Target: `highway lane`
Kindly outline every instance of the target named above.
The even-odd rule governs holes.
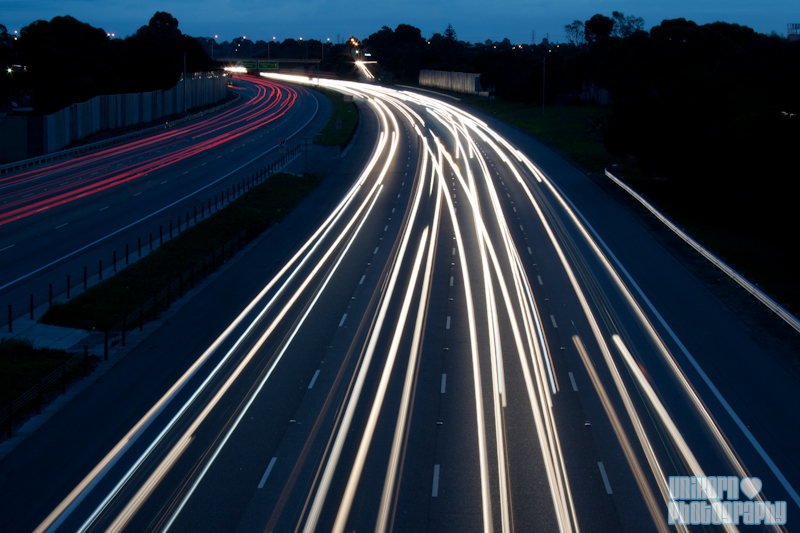
[[[237,77],[235,83],[245,102],[219,113],[139,140],[63,161],[5,175],[0,184],[0,269],[3,273],[0,292],[7,302],[27,301],[29,293],[41,293],[48,283],[53,283],[57,294],[63,291],[67,273],[72,273],[72,283],[77,283],[85,265],[96,278],[100,259],[106,267],[111,264],[114,251],[121,262],[127,244],[132,254],[137,254],[139,238],[147,250],[151,234],[158,243],[160,230],[167,234],[170,222],[177,233],[179,220],[185,230],[188,216],[193,221],[196,208],[198,220],[208,213],[209,204],[222,205],[242,179],[279,157],[278,140],[285,139],[293,146],[319,129],[330,112],[328,101],[318,93],[245,77]]]
[[[64,530],[285,531],[421,530],[470,531],[696,531],[698,527],[667,527],[667,478],[676,475],[761,476],[772,500],[791,499],[791,487],[761,468],[746,436],[740,434],[678,355],[681,349],[587,224],[542,170],[481,122],[433,99],[366,86],[325,82],[366,101],[382,123],[373,158],[338,208],[265,288],[229,332],[203,354],[210,359],[148,427],[70,516]],[[792,467],[778,458],[778,472]],[[738,530],[731,524],[713,529]]]

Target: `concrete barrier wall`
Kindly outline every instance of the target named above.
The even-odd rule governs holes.
[[[480,83],[480,74],[474,73],[451,72],[428,70],[421,70],[419,76],[419,84],[423,86],[428,86],[468,94],[482,94],[483,90]]]
[[[157,120],[163,117],[215,103],[225,98],[227,94],[227,77],[223,71],[189,73],[186,80],[181,79],[172,89],[142,93],[101,95],[84,102],[72,105],[42,118],[32,119],[25,117],[0,117],[0,164],[58,151],[63,149],[70,144],[100,131],[128,127]],[[43,120],[43,130],[39,140],[27,135],[26,120]],[[184,91],[186,103],[184,108]]]

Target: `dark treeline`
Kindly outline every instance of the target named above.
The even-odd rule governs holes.
[[[7,102],[21,91],[29,94],[36,114],[46,114],[97,95],[150,91],[173,87],[182,74],[185,54],[187,72],[213,70],[213,64],[198,41],[179,32],[177,19],[165,12],[158,12],[134,34],[123,39],[112,38],[103,30],[81,22],[70,16],[56,17],[49,21],[39,20],[23,28],[18,39],[13,42],[6,37],[5,27],[0,27],[0,64],[6,65],[6,73],[0,92],[0,100]],[[24,66],[25,71],[12,65]]]
[[[673,190],[712,216],[720,215],[743,231],[757,231],[753,219],[768,213],[774,222],[789,223],[794,208],[789,186],[798,175],[794,159],[800,138],[800,44],[775,35],[762,35],[747,27],[720,22],[702,25],[683,19],[666,20],[646,33],[642,19],[615,12],[612,17],[596,15],[586,22],[576,21],[564,27],[570,42],[557,44],[544,41],[537,45],[515,45],[508,41],[473,44],[458,41],[452,27],[426,41],[416,28],[402,24],[395,30],[385,27],[365,40],[368,48],[386,72],[383,79],[395,77],[414,81],[421,68],[480,73],[483,88],[494,88],[498,97],[542,106],[543,75],[546,79],[545,98],[547,105],[604,103],[608,106],[610,119],[603,126],[608,152],[630,157],[646,175],[668,177],[674,184]]]

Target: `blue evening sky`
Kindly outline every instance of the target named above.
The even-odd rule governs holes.
[[[258,40],[294,38],[344,40],[352,34],[361,40],[385,25],[394,28],[403,22],[420,28],[424,37],[443,32],[448,23],[452,24],[460,40],[475,42],[508,38],[514,43],[531,43],[533,33],[536,44],[548,35],[551,41],[566,42],[564,26],[576,19],[585,21],[598,12],[610,17],[613,10],[644,18],[646,30],[666,19],[683,17],[701,24],[718,21],[747,25],[759,32],[786,35],[788,22],[800,22],[800,3],[796,0],[637,0],[377,0],[373,2],[336,0],[139,0],[0,0],[0,22],[12,32],[38,19],[49,20],[56,16],[69,14],[77,19],[121,36],[129,35],[145,24],[156,11],[167,11],[178,19],[180,31],[193,36],[218,36],[219,42],[241,36]]]

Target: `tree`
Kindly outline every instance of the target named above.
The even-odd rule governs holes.
[[[644,31],[644,18],[631,16],[626,17],[622,12],[615,11],[611,14],[614,20],[614,25],[612,35],[617,37],[624,38],[630,37],[635,31]]]
[[[604,40],[611,36],[615,23],[613,19],[600,14],[596,14],[589,20],[585,22],[584,26],[585,32],[584,32],[586,40],[590,45]]]
[[[586,40],[584,23],[576,19],[571,24],[565,25],[565,32],[568,39],[571,44],[578,46],[585,44]]]
[[[448,24],[448,25],[444,33],[445,40],[446,39],[450,41],[455,41],[457,40],[457,36],[456,32],[453,27],[452,24]]]
[[[178,27],[178,20],[170,14],[165,12],[156,12],[149,22],[148,27],[151,30],[161,34],[170,35],[180,34]]]

